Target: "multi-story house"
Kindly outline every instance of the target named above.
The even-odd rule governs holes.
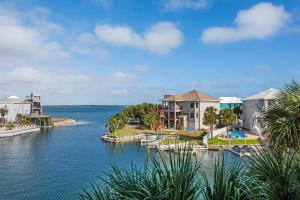
[[[162,111],[164,114],[164,122],[166,127],[170,129],[198,130],[204,128],[208,128],[203,123],[204,113],[207,107],[215,107],[218,111],[220,104],[220,100],[199,91],[194,90],[187,93],[180,95],[164,95],[164,99],[162,101]]]
[[[275,89],[272,88],[265,91],[255,94],[244,99],[243,100],[243,113],[242,117],[243,121],[243,128],[249,129],[251,133],[255,134],[260,135],[263,133],[264,129],[262,117],[262,111],[266,109],[273,103],[276,101],[279,90]]]

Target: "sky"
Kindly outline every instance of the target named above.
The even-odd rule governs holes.
[[[269,88],[279,88],[292,80],[300,80],[300,0],[280,1],[236,0],[71,0],[0,0],[0,97],[14,95],[22,97],[34,91],[42,95],[44,105],[99,105],[132,104],[144,102],[158,103],[165,94],[183,93],[195,89],[216,97],[225,96],[237,96],[243,98]]]

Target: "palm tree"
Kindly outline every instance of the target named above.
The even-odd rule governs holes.
[[[233,111],[236,116],[236,120],[238,124],[238,118],[239,120],[242,113],[241,107],[239,106],[235,106],[237,107],[234,107]]]
[[[210,128],[211,140],[213,136],[213,131],[214,127],[217,123],[217,109],[213,107],[207,107],[204,114],[204,118],[203,121],[204,125],[209,125]]]
[[[106,178],[101,179],[104,183],[101,187],[96,184],[92,184],[92,191],[84,190],[79,196],[81,200],[91,199],[99,200],[124,199],[141,200],[139,199],[175,200],[194,200],[199,199],[201,188],[201,183],[199,177],[201,163],[193,158],[192,153],[187,153],[176,155],[170,153],[168,159],[162,155],[157,159],[152,160],[151,163],[146,162],[143,168],[139,168],[133,164],[130,169],[121,169],[117,166],[113,166],[111,171],[105,174]]]
[[[282,199],[289,200],[300,199],[300,159],[299,155],[295,151],[291,151],[283,154],[285,156],[278,156],[277,152],[269,149],[264,148],[259,150],[258,154],[255,154],[247,159],[245,163],[248,167],[246,175],[247,177],[251,177],[251,179],[256,181],[257,184],[263,186],[262,188],[268,198],[267,199],[281,200]]]
[[[109,133],[113,133],[119,129],[119,122],[115,117],[111,117],[111,118],[107,120],[106,124],[106,128],[107,128]]]
[[[225,109],[221,110],[218,117],[220,124],[226,126],[227,138],[228,136],[228,127],[234,124],[235,124],[235,119],[236,121],[235,115],[232,109]]]
[[[4,107],[2,108],[0,108],[0,112],[1,120],[0,119],[1,125],[4,118],[4,116],[8,114],[8,110]]]
[[[218,159],[215,163],[212,180],[210,180],[206,173],[202,173],[204,178],[203,199],[210,200],[231,200],[233,199],[238,200],[263,199],[267,199],[265,194],[262,190],[262,187],[258,184],[250,177],[245,176],[247,168],[239,163],[240,162],[235,163],[231,166],[226,162],[224,156],[223,158]],[[251,184],[251,188],[249,187]]]
[[[143,120],[145,125],[149,127],[147,128],[150,128],[150,130],[153,130],[154,125],[158,122],[158,117],[156,113],[152,112],[145,114]]]
[[[285,87],[279,92],[277,101],[271,105],[268,109],[263,112],[263,119],[265,126],[266,138],[270,143],[272,147],[279,149],[279,151],[288,151],[289,149],[293,149],[300,150],[300,85],[297,81],[293,81],[289,84],[285,85]]]

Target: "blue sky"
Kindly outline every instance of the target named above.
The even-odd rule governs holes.
[[[284,1],[198,0],[76,0],[72,1],[50,0],[13,0],[11,1],[0,1],[0,96],[16,95],[23,96],[33,91],[40,92],[46,104],[127,104],[143,102],[158,102],[163,94],[180,93],[195,89],[205,92],[216,97],[223,96],[234,96],[244,97],[271,87],[277,88],[293,79],[300,80],[300,0]]]

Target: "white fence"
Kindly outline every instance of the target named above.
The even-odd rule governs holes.
[[[212,135],[214,137],[219,135],[224,134],[227,132],[227,128],[228,128],[228,130],[232,127],[230,126],[226,128],[227,127],[224,127],[219,129],[213,130]],[[203,144],[207,146],[208,144],[208,139],[211,139],[211,134],[209,131],[203,138]]]

